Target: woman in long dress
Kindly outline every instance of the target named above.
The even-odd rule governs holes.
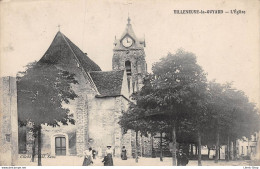
[[[106,157],[106,162],[103,164],[106,166],[113,166],[113,160],[112,156],[113,152],[111,149],[111,146],[107,146],[107,149],[105,153]]]
[[[92,148],[88,148],[90,149],[84,151],[84,157],[83,166],[88,166],[92,164],[93,164],[92,157]]]
[[[127,160],[127,158],[125,146],[123,146],[121,154],[121,159],[123,160]]]

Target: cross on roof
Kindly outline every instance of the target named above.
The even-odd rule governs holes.
[[[128,8],[128,18],[129,18],[129,5],[132,4],[132,2],[129,2],[129,0],[126,1],[126,3],[124,3],[124,5],[127,5],[127,8]],[[130,1],[131,1],[131,0]]]
[[[61,24],[60,26],[60,24],[57,26],[59,31],[60,31]]]

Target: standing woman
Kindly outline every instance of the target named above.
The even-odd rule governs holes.
[[[93,164],[92,157],[92,148],[88,148],[90,149],[84,151],[84,157],[83,166],[88,166],[92,164]]]
[[[107,149],[105,154],[107,158],[107,166],[113,166],[113,160],[112,156],[113,152],[111,149],[111,146],[107,146]]]
[[[123,160],[127,160],[127,156],[126,153],[127,155],[126,151],[125,146],[123,146],[121,154],[121,159]]]

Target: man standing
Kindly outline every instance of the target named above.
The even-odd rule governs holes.
[[[186,166],[188,164],[189,160],[186,154],[184,153],[183,153],[182,149],[180,149],[178,154],[177,155],[177,166]]]

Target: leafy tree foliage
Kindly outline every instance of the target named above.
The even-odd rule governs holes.
[[[254,104],[250,103],[246,95],[241,91],[237,90],[233,88],[231,83],[219,84],[214,81],[209,83],[210,96],[211,96],[209,104],[207,106],[207,111],[209,112],[208,116],[208,120],[211,124],[208,128],[208,134],[213,133],[217,134],[210,137],[215,138],[216,142],[216,154],[215,162],[218,162],[218,152],[220,144],[228,145],[228,150],[231,140],[235,141],[235,140],[243,137],[244,136],[248,137],[255,132],[259,131],[259,115],[256,108]],[[207,141],[209,145],[213,141],[212,139]]]
[[[175,54],[169,54],[153,65],[152,70],[152,74],[147,75],[144,79],[144,86],[139,92],[134,95],[136,103],[131,105],[129,110],[121,117],[121,125],[126,129],[136,129],[144,133],[149,133],[164,132],[172,137],[173,147],[172,153],[173,161],[173,165],[176,165],[176,141],[180,142],[197,143],[198,147],[198,165],[201,165],[201,144],[211,146],[216,145],[216,162],[218,158],[218,149],[221,144],[229,145],[230,140],[235,140],[244,136],[248,136],[259,129],[260,120],[258,111],[253,103],[250,103],[246,95],[241,91],[234,89],[230,83],[222,84],[216,83],[215,81],[207,82],[206,75],[201,67],[197,64],[196,57],[193,53],[186,52],[182,50],[178,50]]]
[[[28,65],[26,72],[20,72],[20,75],[18,77],[18,103],[19,119],[20,125],[25,125],[29,123],[29,122],[33,124],[33,131],[38,137],[38,165],[41,165],[41,125],[47,125],[55,127],[60,125],[60,123],[64,125],[68,125],[68,123],[74,124],[73,114],[70,114],[69,108],[64,108],[62,104],[69,104],[70,100],[74,100],[77,96],[72,88],[72,84],[78,84],[74,77],[75,75],[57,68],[53,64],[47,63],[37,63],[35,62]]]

